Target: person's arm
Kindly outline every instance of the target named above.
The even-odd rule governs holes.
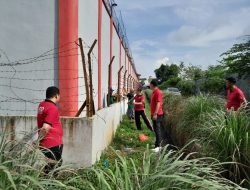
[[[153,115],[153,119],[156,120],[157,120],[157,116],[159,115],[157,115],[159,111],[160,107],[160,102],[157,102],[155,112]]]
[[[44,138],[52,127],[53,125],[53,123],[55,116],[59,114],[57,108],[52,108],[47,110],[46,111],[46,117],[44,118],[44,122],[42,128],[40,128],[39,133],[39,138],[40,140]]]
[[[128,102],[129,103],[133,103],[133,102],[135,98],[135,96],[131,98]]]
[[[135,105],[144,105],[145,100],[144,96],[142,96],[140,102],[134,102]]]
[[[39,131],[39,139],[42,140],[46,135],[51,128],[51,125],[46,123],[44,123],[42,127]]]
[[[134,102],[135,105],[142,105],[144,103],[140,102]]]
[[[153,114],[153,119],[156,120],[157,120],[158,112],[159,112],[162,100],[162,94],[158,93],[157,93],[155,97],[156,99],[157,104],[156,105],[155,112]]]
[[[247,106],[247,101],[243,92],[241,92],[240,91],[239,96],[241,102],[241,106],[240,107],[245,109]]]

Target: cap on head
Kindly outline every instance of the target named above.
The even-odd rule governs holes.
[[[58,88],[54,86],[50,86],[52,87],[48,87],[46,91],[46,99],[50,99],[60,94],[60,92]]]
[[[233,84],[236,84],[236,79],[233,77],[230,77],[226,78],[226,80],[227,81]]]
[[[158,85],[158,83],[157,79],[154,79],[149,83],[155,87],[159,86]]]

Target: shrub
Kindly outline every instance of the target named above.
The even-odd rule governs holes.
[[[206,93],[215,94],[223,94],[223,93],[225,90],[225,82],[223,78],[217,77],[216,76],[214,77],[209,78],[202,83],[201,87],[201,91]]]
[[[168,88],[169,87],[175,87],[181,80],[182,79],[178,77],[174,77],[172,78],[171,78],[168,80],[162,83],[159,87],[159,88],[163,90]]]
[[[166,132],[170,133],[171,135],[170,143],[172,141],[173,144],[177,146],[179,145],[179,139],[176,132],[178,122],[181,116],[182,111],[183,107],[183,101],[184,101],[183,97],[174,95],[169,93],[168,94],[164,94],[163,101],[163,110],[165,114],[164,119],[165,127]],[[170,138],[169,134],[168,137],[169,138]],[[166,137],[168,136],[166,135],[165,135]]]
[[[146,98],[150,103],[151,96],[152,94],[152,90],[148,89],[144,91]]]
[[[179,88],[182,93],[182,95],[187,96],[194,95],[195,93],[195,85],[194,81],[188,80],[182,80],[178,82],[177,87],[178,88]]]

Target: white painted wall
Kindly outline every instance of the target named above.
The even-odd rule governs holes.
[[[119,63],[120,47],[120,41],[114,26],[113,27],[113,56],[115,56],[114,63],[113,61],[112,68],[113,72],[112,77],[112,85],[114,90],[117,91],[118,85],[117,86],[118,82],[118,77]]]
[[[0,67],[0,115],[35,115],[38,102],[45,98],[45,91],[48,86],[54,85],[58,85],[58,61],[56,57],[58,42],[58,0],[0,0],[0,49],[6,53],[10,62],[33,57],[38,56],[49,50],[56,49],[47,53],[51,55],[43,60],[30,64],[12,67],[8,66],[4,67]],[[94,40],[98,38],[98,0],[79,0],[79,36],[84,40],[84,49],[87,62],[87,53]],[[103,4],[102,27],[102,93],[103,107],[106,107],[106,97],[108,90],[108,65],[110,61],[110,18]],[[114,26],[113,28],[113,54],[115,58],[113,65],[112,82],[113,89],[117,92],[118,80],[118,76],[120,53],[120,41]],[[98,53],[98,48],[96,43],[92,57],[94,98],[95,106],[97,110],[98,99],[97,95],[98,91],[98,65],[97,61]],[[85,83],[83,77],[83,71],[81,57],[79,55],[79,78],[78,82],[79,88],[79,108],[86,99]],[[1,51],[1,53],[0,64],[9,62]],[[121,60],[123,66],[125,61],[124,58],[125,51],[122,46],[122,55]],[[85,112],[80,116],[86,116]]]
[[[101,109],[103,110],[98,111],[98,115],[95,116],[93,121],[92,142],[92,161],[93,165],[97,160],[99,160],[103,150],[111,143],[113,138],[115,135],[116,130],[118,126],[122,120],[122,116],[127,113],[126,112],[127,106],[127,101],[125,100],[118,103],[114,104],[107,108]]]
[[[97,112],[97,114],[92,118],[73,118],[65,117],[61,118],[64,133],[63,140],[64,145],[63,156],[64,164],[71,164],[76,167],[86,167],[90,166],[100,159],[101,154],[104,149],[109,145],[112,140],[116,130],[123,116],[126,112],[127,103],[125,99],[124,101],[112,105],[111,107],[105,108]],[[6,129],[7,134],[11,134],[10,136],[19,141],[23,139],[24,136],[26,136],[37,129],[36,118],[35,116],[25,116],[21,117],[17,116],[0,116],[0,133],[3,133],[4,129]],[[31,134],[28,142],[31,142],[37,139],[37,135],[35,132],[33,137]]]
[[[79,37],[83,38],[83,39],[89,47],[94,40],[98,38],[98,0],[79,0]],[[108,66],[110,62],[110,17],[104,5],[102,5],[102,86],[101,93],[102,97],[101,97],[103,109],[107,106],[108,80]],[[113,27],[113,56],[116,56],[112,66],[112,87],[117,93],[118,83],[118,75],[120,55],[120,40],[114,26]],[[98,86],[98,65],[97,61],[98,49],[96,44],[94,51],[96,58],[93,58],[93,68],[94,90],[97,94]],[[79,100],[80,101],[79,108],[86,97],[83,94],[85,93],[84,80],[80,79],[79,82],[79,95],[80,93]],[[122,65],[125,66],[125,51],[122,45],[121,56]],[[83,76],[81,57],[79,57],[79,77],[82,78]],[[93,95],[95,96],[95,106],[97,110],[98,99],[97,95]],[[85,48],[86,55],[89,48]],[[123,78],[125,67],[121,78]],[[85,111],[82,116],[86,114]],[[123,80],[120,81],[123,82]]]
[[[108,84],[108,66],[110,62],[110,17],[106,10],[104,5],[103,4],[102,19],[102,94],[102,105],[104,109],[107,105]]]
[[[87,60],[87,55],[89,48],[88,46],[91,46],[94,41],[94,40],[98,38],[98,1],[96,0],[79,0],[79,17],[78,21],[79,27],[79,37],[81,37],[85,43],[85,47],[84,49],[86,56],[86,62]],[[98,53],[98,47],[96,43],[95,49],[94,47],[92,58],[93,57],[92,61],[93,73],[93,82],[94,96],[95,108],[97,109],[98,102],[98,98],[97,94],[98,90],[98,65],[97,61]],[[79,56],[79,82],[78,80],[79,86],[79,103],[80,101],[79,108],[83,102],[86,98],[85,93],[86,93],[85,88],[85,84],[84,79],[80,79],[83,77],[83,70],[82,65],[81,56]],[[81,116],[85,116],[86,114],[84,111],[81,115]]]
[[[0,63],[6,63],[38,56],[49,50],[54,49],[57,45],[57,21],[57,0],[10,0],[1,0],[0,3],[0,56]],[[31,102],[37,102],[45,98],[45,91],[48,86],[53,85],[57,85],[57,59],[53,55],[48,57],[44,57],[44,60],[30,64],[19,66],[9,66],[4,67],[0,66],[0,115],[35,115],[37,104]],[[56,53],[55,51],[51,51],[50,54]],[[33,71],[35,70],[45,70],[43,71]],[[6,58],[5,53],[8,57],[8,59]]]

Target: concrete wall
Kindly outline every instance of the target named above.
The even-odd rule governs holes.
[[[121,120],[123,116],[126,112],[127,103],[125,99],[124,101],[112,105],[111,107],[100,110],[93,118],[70,118],[62,117],[61,120],[63,126],[64,134],[63,138],[64,146],[63,156],[64,164],[72,164],[76,167],[86,167],[90,166],[95,163],[99,159],[102,152],[110,143]],[[25,134],[28,134],[36,130],[36,117],[32,116],[0,116],[0,134],[6,128],[8,134],[11,134],[9,139],[15,139],[20,140],[24,138]],[[35,132],[33,137],[31,134],[31,141],[37,139],[37,135]]]
[[[118,36],[114,27],[113,28],[113,56],[115,56],[115,57],[112,67],[113,71],[112,78],[112,88],[115,90],[117,90],[118,86],[118,78],[119,64],[120,56],[119,58],[120,54],[120,40]]]
[[[98,1],[94,0],[80,0],[79,3],[79,31],[79,35],[83,40],[85,44],[84,45],[84,50],[86,55],[89,50],[88,46],[91,46],[94,40],[97,39],[98,33]],[[95,56],[92,60],[93,62],[92,67],[93,65],[93,79],[94,99],[95,105],[97,105],[98,95],[97,97],[98,83],[98,69],[97,56],[98,54],[97,43],[96,46],[93,51],[93,52]],[[82,106],[81,105],[86,98],[85,93],[86,93],[85,88],[85,83],[83,79],[83,70],[82,65],[81,58],[79,55],[79,82],[78,80],[79,86],[78,90],[79,92],[79,102],[80,102],[79,106]],[[84,111],[81,115],[82,116],[86,116],[85,112]]]
[[[98,0],[79,0],[79,37],[83,38],[87,46],[90,46],[94,40],[94,39],[98,39]],[[104,109],[107,105],[107,98],[106,98],[108,91],[108,66],[110,62],[110,16],[107,11],[103,3],[102,8],[102,58],[101,56],[102,62],[102,83],[101,94],[102,106]],[[112,51],[113,56],[115,56],[115,59],[112,65],[112,87],[117,93],[118,83],[118,73],[120,66],[120,58],[121,60],[121,66],[124,66],[124,69],[121,78],[122,78],[121,82],[123,82],[123,74],[125,70],[125,49],[122,45],[121,54],[120,56],[120,39],[116,31],[115,26],[113,26]],[[94,50],[93,60],[93,69],[94,89],[95,93],[94,95],[95,107],[97,110],[98,99],[97,95],[98,87],[98,74],[97,76],[98,70],[98,65],[97,60],[98,50],[97,45]],[[80,79],[79,84],[80,88],[79,89],[79,101],[83,101],[86,96],[82,95],[85,91],[84,87],[80,87],[84,85],[83,80]],[[83,76],[82,71],[81,59],[79,59],[79,74],[80,78]],[[86,47],[85,52],[89,51]],[[84,115],[85,113],[81,114]],[[123,88],[123,86],[120,87]]]
[[[1,0],[0,3],[0,55],[0,63],[7,63],[38,56],[47,51],[53,49],[57,46],[57,24],[58,20],[57,15],[57,0],[11,0]],[[44,98],[44,90],[51,85],[57,85],[57,59],[53,56],[43,57],[48,58],[41,61],[25,65],[0,67],[0,115],[34,115],[37,105],[33,103]],[[28,62],[32,60],[21,61],[24,62]],[[53,50],[50,54],[56,53]]]
[[[93,139],[92,144],[93,142],[92,148],[93,146],[92,153],[92,159],[93,163],[100,158],[102,151],[111,143],[116,131],[117,127],[122,119],[122,116],[126,113],[127,105],[127,101],[125,100],[118,103],[114,104],[107,108],[100,110],[94,118],[93,123],[93,129],[92,134]]]
[[[37,106],[40,101],[45,98],[45,91],[48,86],[54,85],[58,86],[58,54],[58,8],[58,0],[0,0],[0,49],[4,50],[8,56],[9,60],[5,57],[4,53],[0,51],[0,115],[36,115]],[[97,43],[92,53],[93,81],[94,99],[96,111],[98,107],[98,90],[101,91],[101,102],[103,109],[107,106],[108,80],[108,66],[110,62],[110,16],[103,2],[102,7],[102,48],[102,54],[101,58],[102,64],[101,70],[102,74],[101,80],[102,88],[98,89],[98,49]],[[78,8],[78,36],[82,38],[84,42],[84,50],[86,55],[94,40],[98,38],[98,0],[78,0],[79,5]],[[112,71],[112,87],[117,93],[118,83],[118,71],[120,66],[125,66],[125,50],[122,45],[120,54],[120,39],[114,25],[113,27],[112,47],[115,58]],[[81,55],[78,58],[78,76],[72,76],[78,81],[78,85],[71,88],[64,88],[63,92],[78,88],[78,94],[69,94],[72,96],[77,96],[78,100],[71,101],[71,103],[78,101],[78,107],[81,107],[86,98],[86,94]],[[38,56],[47,51],[45,58],[37,62],[36,58],[34,63],[14,66],[1,66],[1,63],[14,62],[21,59],[25,59]],[[64,51],[69,49],[76,48],[76,44],[74,43],[64,48]],[[70,75],[61,77],[61,81],[73,78]],[[124,67],[121,78],[121,90],[123,87],[123,78],[125,69]],[[64,53],[73,57],[72,52]],[[81,116],[85,116],[87,112],[83,111]],[[62,101],[65,103],[70,104],[69,101]]]

